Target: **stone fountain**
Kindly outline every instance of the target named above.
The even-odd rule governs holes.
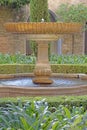
[[[35,78],[33,80],[34,83],[42,83],[49,84],[53,82],[52,78],[50,78],[51,76],[51,69],[48,59],[48,45],[49,41],[54,41],[58,40],[58,39],[60,36],[60,34],[73,33],[77,33],[81,31],[82,27],[82,25],[78,23],[59,23],[55,22],[57,23],[49,22],[32,22],[26,23],[20,22],[18,23],[7,23],[5,26],[6,30],[13,33],[24,34],[28,34],[28,38],[31,40],[33,40],[37,42],[38,44],[38,48],[37,61],[34,72]]]
[[[34,73],[34,77],[32,78],[30,77],[31,80],[28,81],[27,86],[22,86],[22,84],[28,79],[21,80],[19,79],[21,83],[21,85],[15,85],[13,80],[12,79],[11,84],[7,83],[10,82],[7,80],[4,84],[4,81],[1,81],[0,92],[0,97],[11,96],[9,97],[20,96],[30,96],[55,95],[76,95],[87,94],[87,81],[85,81],[85,84],[82,84],[82,81],[78,80],[78,85],[76,84],[73,88],[72,82],[69,80],[65,80],[65,87],[61,85],[61,86],[54,82],[56,82],[61,81],[62,83],[64,82],[57,78],[54,80],[50,65],[48,59],[48,43],[51,41],[55,41],[59,39],[62,34],[78,33],[81,32],[82,28],[82,25],[78,23],[71,23],[45,22],[20,22],[16,23],[7,23],[6,22],[5,27],[8,32],[15,33],[19,34],[24,35],[29,39],[37,42],[38,46],[37,62],[36,63]],[[77,74],[75,75],[66,74],[66,77],[72,77],[76,78],[81,77],[81,76]],[[69,83],[69,88],[68,85],[68,81]],[[29,86],[28,83],[31,83]],[[15,77],[17,76],[12,76]],[[75,82],[77,82],[76,80]],[[81,85],[80,83],[81,81]]]

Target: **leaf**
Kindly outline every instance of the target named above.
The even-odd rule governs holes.
[[[58,126],[59,122],[58,120],[56,123],[55,121],[52,127],[52,130],[56,130]]]
[[[29,128],[31,127],[31,125],[30,127],[25,118],[21,117],[19,118],[21,119],[24,129],[26,130],[30,130]],[[31,130],[34,130],[32,128]]]
[[[77,115],[79,116],[75,119],[73,125],[72,123],[72,127],[74,127],[78,125],[81,121],[82,119],[82,115]]]
[[[67,109],[69,108],[63,107],[64,110],[67,117],[70,118],[71,118],[71,114],[69,110]]]

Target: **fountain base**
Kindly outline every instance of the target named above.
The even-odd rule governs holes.
[[[32,75],[30,74],[14,74],[16,75],[11,74],[7,75],[8,74],[4,75],[0,75],[0,97],[10,97],[27,96],[49,96],[66,95],[87,95],[87,75],[83,74],[60,74],[52,75],[52,77],[51,77],[53,81],[53,83],[51,84],[36,84],[32,82],[33,77],[34,79],[33,73]]]
[[[35,77],[33,80],[33,82],[39,84],[37,83],[41,84],[39,83],[44,84],[52,84],[53,82],[53,80],[47,77],[43,77],[39,76],[41,77]]]

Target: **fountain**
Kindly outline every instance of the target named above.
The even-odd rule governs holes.
[[[48,83],[48,84],[53,82],[51,78],[50,80],[51,73],[51,69],[48,59],[48,45],[49,41],[55,41],[59,38],[59,34],[70,33],[76,33],[81,31],[81,26],[82,28],[81,24],[71,23],[60,23],[44,22],[35,22],[31,23],[7,23],[5,26],[7,30],[7,31],[15,33],[29,34],[28,37],[31,40],[33,40],[37,42],[38,44],[38,52],[37,61],[34,72],[35,78],[33,80],[34,83]]]
[[[64,94],[69,95],[74,94],[78,94],[78,95],[83,92],[84,95],[87,90],[86,90],[87,86],[87,82],[83,85],[79,84],[79,85],[76,84],[73,88],[73,86],[70,81],[71,86],[69,88],[67,85],[64,87],[57,87],[57,84],[54,83],[56,80],[53,79],[52,76],[51,68],[48,59],[48,45],[49,41],[54,41],[58,40],[59,37],[60,39],[61,34],[68,34],[77,33],[81,32],[82,26],[81,24],[77,23],[70,23],[46,22],[23,22],[20,22],[16,23],[6,23],[5,26],[6,30],[12,33],[16,33],[18,34],[25,35],[28,39],[36,41],[38,44],[38,49],[37,60],[34,72],[34,77],[30,80],[33,80],[33,87],[32,86],[32,85],[26,87],[20,86],[22,85],[16,86],[15,84],[11,85],[12,84],[5,86],[7,85],[4,85],[4,89],[3,91],[3,86],[2,84],[2,89],[0,90],[2,93],[6,91],[8,92],[4,94],[7,96],[19,96],[23,95],[25,96],[29,96],[34,95],[32,96],[41,95],[60,95]],[[67,84],[67,80],[65,81],[66,83],[64,84]],[[83,90],[81,89],[85,90],[85,91],[81,91]],[[28,81],[31,82],[32,82],[32,81]],[[79,87],[80,89],[77,88]],[[78,75],[77,76],[78,78]],[[82,86],[82,89],[81,88]]]

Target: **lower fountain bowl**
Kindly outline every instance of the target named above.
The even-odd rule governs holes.
[[[48,96],[65,95],[86,95],[87,93],[87,75],[83,74],[53,74],[51,78],[52,78],[53,82],[52,84],[35,84],[32,82],[33,76],[33,74],[11,74],[9,75],[1,75],[0,78],[0,97],[10,97],[27,96]]]

